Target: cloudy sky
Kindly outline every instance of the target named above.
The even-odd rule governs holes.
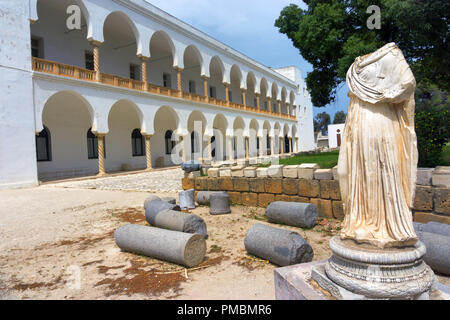
[[[294,0],[173,0],[145,0],[177,18],[185,22],[253,59],[267,66],[276,67],[281,67],[293,65],[297,66],[302,72],[303,77],[312,70],[312,66],[303,59],[299,52],[285,35],[279,33],[274,23],[282,9],[291,3],[295,3],[304,8],[307,6],[301,1]],[[314,108],[314,114],[324,111],[329,112],[332,121],[335,112],[341,110],[347,112],[348,100],[346,87],[342,87],[336,101],[324,108]]]

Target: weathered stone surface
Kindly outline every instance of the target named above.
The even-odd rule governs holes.
[[[197,233],[202,235],[206,239],[208,238],[206,224],[203,219],[195,215],[173,210],[166,210],[161,212],[160,212],[154,216],[152,225],[156,227],[170,230],[188,233]]]
[[[295,202],[306,203],[310,203],[310,202],[309,198],[305,197],[295,196],[289,196],[290,202]]]
[[[253,179],[249,179],[248,184],[249,182],[249,190],[250,192],[263,193],[265,192],[265,179],[261,178],[257,178]]]
[[[217,193],[221,193],[226,194],[226,192],[224,191],[199,191],[196,195],[196,200],[199,205],[209,205],[210,203],[210,199],[211,195]]]
[[[273,178],[271,179],[266,179],[265,182],[265,191],[266,193],[281,194],[282,192],[282,179],[280,178]]]
[[[160,197],[159,197],[155,195],[151,195],[147,197],[144,202],[144,208],[147,209],[148,204],[153,201],[156,200],[161,200]]]
[[[414,209],[416,210],[423,211],[432,211],[433,209],[433,203],[432,188],[430,187],[421,186],[417,186],[416,189],[414,205]]]
[[[432,175],[432,182],[433,186],[444,187],[450,188],[450,166],[437,166]]]
[[[242,196],[242,204],[245,206],[249,206],[256,207],[258,204],[258,195],[257,193],[253,193],[243,192],[241,196]]]
[[[298,193],[298,179],[296,179],[286,178],[282,180],[282,185],[283,193],[287,195],[297,195]]]
[[[204,237],[199,234],[193,234],[150,227],[130,224],[120,227],[114,231],[114,235],[115,241],[118,247],[125,251],[143,255],[178,264],[188,267],[194,267],[200,264],[203,260],[206,253],[206,243]]]
[[[417,171],[417,179],[416,183],[417,185],[430,186],[432,183],[432,176],[435,169],[433,168],[418,168]]]
[[[440,214],[449,215],[450,217],[450,188],[434,188],[433,191],[433,196],[434,208],[435,212]]]
[[[208,188],[206,188],[210,191],[220,191],[220,182],[219,178],[209,178],[208,181]]]
[[[438,222],[443,223],[450,224],[450,217],[431,213],[429,212],[414,212],[414,221],[419,223]]]
[[[281,266],[285,266],[312,261],[314,253],[312,247],[298,233],[261,224],[254,224],[248,232],[245,238],[244,243],[247,252]]]
[[[279,201],[288,202],[290,201],[290,197],[289,195],[281,194],[276,194],[275,197],[275,201]]]
[[[200,177],[195,179],[195,189],[198,190],[208,190],[208,181],[209,181],[208,177]]]
[[[339,180],[338,171],[338,167],[336,164],[336,166],[332,168],[333,175],[333,179],[338,181]]]
[[[240,192],[227,192],[228,196],[229,194],[230,199],[233,204],[242,204],[242,197]]]
[[[324,218],[333,218],[333,213],[331,200],[312,198],[310,200],[312,204],[314,204],[317,208],[319,217]]]
[[[283,176],[283,165],[270,165],[272,166],[268,167],[268,176],[274,178],[282,178]]]
[[[333,200],[332,202],[332,206],[333,214],[334,218],[341,220],[343,220],[345,216],[343,205],[343,202],[341,201],[337,201]]]
[[[171,204],[176,204],[176,198],[172,197],[162,197],[161,200],[165,201]]]
[[[442,223],[434,222],[430,222],[425,224],[421,223],[414,222],[414,227],[416,231],[420,231],[425,232],[439,234],[445,236],[450,237],[450,225]]]
[[[219,179],[218,177],[219,190],[226,191],[233,191],[234,189],[232,178],[228,177],[220,177]]]
[[[286,178],[292,178],[297,179],[298,177],[298,171],[299,165],[289,165],[283,167],[283,177]]]
[[[242,165],[237,165],[239,166],[235,166],[231,167],[231,176],[234,177],[244,177],[244,168],[246,168]]]
[[[246,178],[234,177],[236,178],[232,178],[233,182],[234,191],[248,192],[249,190],[249,186],[248,179]]]
[[[244,174],[244,177],[249,178],[255,178],[257,176],[256,173],[256,168],[254,167],[247,167],[243,170]]]
[[[314,179],[319,180],[333,180],[333,174],[332,169],[317,169],[314,173]]]
[[[261,207],[267,207],[271,202],[275,201],[275,196],[274,194],[266,193],[262,193],[258,194],[258,206]]]
[[[334,180],[321,180],[319,181],[320,189],[320,197],[324,199],[326,199],[341,200],[341,196],[340,191],[339,182]]]
[[[195,190],[193,189],[189,189],[191,190],[187,190],[179,192],[178,199],[179,197],[179,205],[182,210],[191,209],[195,209]]]
[[[162,200],[154,200],[148,203],[145,209],[145,217],[147,222],[153,225],[154,221],[154,219],[158,213],[164,211],[168,210],[181,211],[180,205],[172,204]]]
[[[195,187],[195,180],[191,178],[183,178],[182,181],[182,186],[183,190],[186,190],[191,189]]]
[[[316,223],[318,215],[317,207],[312,204],[307,203],[287,202],[273,202],[266,208],[266,215],[269,222],[304,228],[312,228]]]
[[[228,194],[224,193],[215,193],[210,196],[210,214],[214,215],[218,215],[231,213],[230,204],[230,198]]]
[[[321,167],[314,163],[302,163],[304,164],[300,164],[298,170],[298,178],[302,179],[306,179],[310,180],[314,179],[314,172]]]
[[[189,172],[187,176],[189,178],[194,179],[201,176],[201,171],[199,170],[197,171]]]
[[[212,168],[208,169],[208,176],[212,178],[215,178],[219,176],[219,169],[217,168]]]
[[[221,168],[219,171],[219,176],[222,177],[230,177],[232,176],[231,171],[231,169],[229,168]]]
[[[257,177],[267,177],[268,175],[268,168],[257,168],[256,171]]]
[[[433,270],[446,275],[450,275],[450,252],[449,247],[450,241],[450,237],[445,236],[433,233],[423,232],[418,231],[417,234],[421,242],[425,243],[426,249],[426,253],[424,257],[425,262],[430,266]]]
[[[306,197],[315,198],[320,196],[320,188],[319,181],[313,180],[300,179],[298,180],[299,186],[299,195],[302,196]]]

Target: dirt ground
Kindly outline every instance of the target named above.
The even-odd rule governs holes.
[[[252,299],[259,300],[275,298],[273,272],[276,266],[246,253],[243,241],[248,230],[254,223],[265,223],[264,209],[238,206],[233,206],[231,215],[211,216],[206,206],[190,211],[204,218],[208,227],[207,256],[200,266],[190,269],[154,259],[123,252],[114,243],[113,232],[119,226],[130,223],[146,225],[143,203],[149,192],[137,192],[76,189],[59,187],[55,185],[45,185],[36,188],[0,191],[0,298],[5,299],[191,299],[195,300],[214,299]],[[314,260],[328,259],[331,254],[328,245],[328,240],[340,230],[340,222],[333,220],[322,220],[313,230],[306,230],[284,226],[279,227],[298,231],[314,248]],[[449,278],[441,278],[441,282],[449,285]],[[165,193],[159,196],[175,196],[175,194]]]

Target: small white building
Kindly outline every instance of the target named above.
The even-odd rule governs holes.
[[[331,124],[333,125],[328,125],[328,140],[329,148],[334,149],[334,148],[338,148],[341,146],[345,124]]]
[[[117,171],[123,168],[149,169],[155,166],[169,166],[190,159],[226,160],[310,150],[314,150],[313,113],[311,100],[300,72],[296,67],[273,69],[266,67],[170,15],[143,0],[16,0],[0,2],[2,39],[0,54],[0,188],[36,185],[39,179],[51,179]],[[80,18],[80,30],[67,22],[77,22],[77,14]]]

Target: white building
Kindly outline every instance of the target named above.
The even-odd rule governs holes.
[[[142,0],[9,0],[0,2],[2,39],[0,50],[0,120],[0,188],[18,187],[37,184],[38,180],[109,172],[121,170],[124,166],[139,169],[173,165],[172,148],[184,159],[211,158],[218,160],[255,157],[271,153],[314,150],[313,117],[312,104],[300,71],[294,67],[272,69],[262,65]],[[76,22],[78,8],[80,9],[81,29],[68,28],[68,22]]]
[[[328,125],[328,140],[329,148],[337,148],[341,146],[345,124],[331,124],[333,125]]]

